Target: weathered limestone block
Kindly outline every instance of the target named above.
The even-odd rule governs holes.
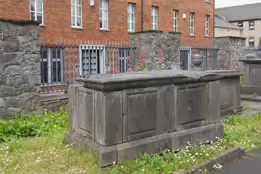
[[[261,80],[260,76],[261,72],[261,58],[257,58],[255,59],[241,59],[240,61],[244,63],[244,85],[242,90],[240,91],[244,94],[248,94],[251,95],[255,94],[259,96],[261,95]]]
[[[240,111],[244,108],[241,106],[240,93],[240,79],[241,73],[237,72],[239,71],[227,70],[213,70],[209,71],[206,72],[209,72],[214,73],[219,75],[223,77],[220,81],[220,103],[221,115],[224,116],[230,114],[234,114],[232,113]]]
[[[214,45],[218,47],[219,48],[218,53],[218,69],[224,69],[224,64],[226,64],[230,66],[239,65],[240,65],[239,59],[241,59],[245,58],[246,54],[245,49],[245,42],[246,38],[240,37],[235,37],[229,36],[227,37],[215,37],[214,41]]]
[[[69,86],[69,93],[70,130],[66,136],[66,143],[74,143],[96,151],[99,165],[104,166],[112,164],[115,161],[121,162],[129,159],[138,158],[141,153],[155,154],[167,149],[174,150],[182,147],[189,141],[194,144],[215,139],[216,136],[223,137],[223,127],[220,123],[221,118],[220,114],[219,95],[220,97],[219,81],[223,77],[213,73],[180,71],[170,71],[152,72],[146,73],[129,73],[113,75],[101,75],[95,76],[85,79],[81,79],[83,86]]]

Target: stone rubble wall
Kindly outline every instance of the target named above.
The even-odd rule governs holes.
[[[0,19],[0,117],[5,118],[11,118],[15,115],[28,114],[39,110],[40,104],[40,85],[41,81],[40,56],[40,34],[39,25],[37,22],[27,21],[17,21],[5,19]]]
[[[154,31],[143,31],[145,32],[140,32],[134,33],[130,35],[130,38],[133,42],[136,49],[135,52],[135,65],[138,65],[141,54],[142,55],[146,52],[148,52],[148,56],[145,56],[145,60],[149,65],[150,66],[149,70],[154,70],[153,68],[157,62],[157,57],[161,57],[158,53],[160,49],[164,55],[165,59],[165,60],[164,64],[168,67],[165,69],[175,69],[180,67],[180,51],[179,51],[181,44],[181,33],[168,32]]]
[[[41,105],[42,111],[43,113],[48,112],[55,112],[60,110],[61,109],[67,109],[68,107],[68,95],[67,95],[63,93],[55,93],[53,94],[42,94],[41,97]]]
[[[239,65],[243,65],[237,60],[245,58],[246,54],[244,47],[245,43],[245,38],[239,37],[219,37],[214,39],[214,45],[218,47],[219,48],[218,53],[218,65],[220,69],[224,68],[224,65],[225,63],[230,66]]]

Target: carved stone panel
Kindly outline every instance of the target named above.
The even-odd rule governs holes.
[[[93,128],[93,92],[90,90],[82,88],[79,89],[81,89],[78,94],[78,114],[80,121],[80,129],[77,131],[85,137],[92,138]]]
[[[153,87],[151,88],[137,89],[124,91],[124,96],[123,100],[124,104],[123,108],[124,124],[123,122],[124,127],[123,129],[124,137],[124,141],[130,141],[156,135],[159,131],[160,126],[161,106],[160,88]]]
[[[163,86],[162,88],[162,92],[161,96],[162,100],[162,119],[161,117],[162,123],[162,132],[172,132],[176,130],[177,126],[175,111],[176,110],[175,93],[175,89],[174,85],[170,85],[166,86]]]
[[[196,124],[207,119],[208,98],[208,89],[206,83],[198,83],[196,84],[192,84],[186,85],[176,86],[176,108],[177,122],[179,126],[186,126]]]
[[[261,85],[261,77],[260,79],[261,71],[261,64],[253,64],[251,68],[253,69],[251,69],[251,73],[252,79],[251,77],[252,83],[250,84],[255,85]]]
[[[234,80],[228,79],[224,79],[220,81],[220,109],[223,110],[231,108],[233,108],[234,104],[234,93],[236,89],[234,85]]]

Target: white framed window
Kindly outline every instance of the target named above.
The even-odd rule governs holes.
[[[237,24],[238,27],[243,27],[243,21],[239,21]]]
[[[255,21],[253,20],[251,21],[249,21],[249,30],[255,30]]]
[[[72,27],[75,28],[81,28],[82,26],[82,0],[72,0]]]
[[[152,7],[152,30],[157,30],[158,28],[158,7]]]
[[[30,3],[30,19],[36,21],[40,22],[42,26],[44,22],[44,7],[43,0],[31,0]]]
[[[190,13],[190,35],[194,36],[195,34],[194,28],[195,26],[195,13]]]
[[[128,6],[128,31],[131,32],[135,32],[135,4],[133,4],[129,3]]]
[[[53,85],[60,84],[62,81],[63,83],[63,63],[62,59],[63,59],[62,55],[63,50],[59,48],[41,48],[40,54],[41,56],[41,84],[50,83]]]
[[[210,36],[210,16],[208,15],[206,15],[205,26],[205,34],[206,36]]]
[[[81,45],[80,48],[80,76],[88,76],[96,74],[105,74],[106,70],[105,63],[105,45]]]
[[[108,0],[100,0],[100,29],[108,29]]]
[[[178,19],[179,11],[178,10],[174,10],[173,13],[173,32],[178,32]]]

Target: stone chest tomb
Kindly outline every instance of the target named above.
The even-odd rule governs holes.
[[[259,96],[261,95],[261,80],[260,76],[261,72],[261,55],[257,55],[259,56],[256,58],[243,59],[239,60],[239,61],[243,62],[244,66],[244,86],[241,92],[244,94],[248,94],[251,95],[255,94]]]
[[[99,75],[88,78],[80,79],[83,84],[82,86],[70,86],[69,94],[70,129],[66,136],[66,142],[84,146],[87,149],[91,149],[95,150],[97,157],[97,161],[100,166],[106,166],[116,162],[120,162],[131,159],[138,158],[141,153],[154,154],[166,149],[173,150],[187,146],[187,142],[195,144],[207,141],[223,136],[223,127],[220,123],[220,104],[219,100],[220,92],[220,83],[219,81],[222,77],[214,73],[204,72],[174,71],[169,71],[153,72],[142,73],[131,73],[112,75]]]

